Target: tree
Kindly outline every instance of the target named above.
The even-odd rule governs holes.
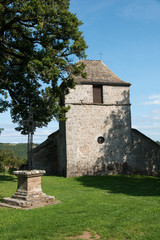
[[[1,134],[4,129],[2,128],[0,128],[0,136]]]
[[[15,170],[19,169],[20,166],[26,162],[26,160],[24,159],[19,159],[12,151],[3,149],[0,149],[0,172],[6,171],[7,169],[7,171],[12,172],[12,170],[17,169]]]
[[[84,68],[84,64],[78,65],[73,62],[74,56],[84,59],[86,46],[82,33],[78,28],[82,23],[77,19],[76,15],[69,11],[70,0],[0,0],[0,93],[1,97],[0,102],[0,113],[9,108],[11,109],[11,116],[13,121],[19,124],[18,128],[23,134],[28,131],[21,125],[21,120],[27,119],[29,108],[32,107],[34,112],[34,120],[47,124],[54,118],[63,120],[67,108],[59,104],[59,102],[63,94],[67,94],[70,88],[74,87],[73,78],[73,74],[80,74],[85,77],[82,71]]]

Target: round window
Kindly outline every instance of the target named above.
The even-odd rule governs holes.
[[[104,137],[100,136],[99,138],[98,136],[97,142],[100,144],[104,143],[105,140]]]

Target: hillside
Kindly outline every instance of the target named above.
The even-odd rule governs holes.
[[[14,144],[8,143],[0,143],[0,149],[10,150],[11,151],[15,153],[15,155],[16,155],[21,159],[27,158],[27,144],[25,143]],[[34,144],[33,148],[34,147],[35,147],[39,144]]]

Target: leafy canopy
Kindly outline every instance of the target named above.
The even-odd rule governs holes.
[[[35,120],[46,124],[54,118],[63,120],[67,108],[59,104],[62,95],[68,93],[70,87],[74,87],[73,78],[73,74],[83,74],[84,64],[78,65],[74,63],[74,56],[84,59],[86,46],[82,33],[78,28],[82,23],[77,19],[76,15],[69,11],[70,0],[0,0],[0,97],[0,112],[4,111],[9,107],[11,111],[12,120],[19,123],[18,131],[20,129],[22,133],[26,133],[26,129],[21,124],[21,120],[27,119],[30,105],[33,108]]]

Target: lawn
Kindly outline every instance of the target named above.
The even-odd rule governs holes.
[[[75,236],[82,235],[85,231],[89,232],[94,236],[100,236],[100,239],[115,240],[135,239],[139,240],[143,239],[160,240],[160,178],[143,176],[106,176],[84,177],[79,177],[66,179],[62,177],[46,176],[42,176],[42,186],[43,190],[46,194],[54,196],[63,203],[30,210],[19,210],[7,208],[0,208],[0,239],[7,240],[21,240],[25,239],[32,240],[45,240],[82,239]],[[0,200],[4,197],[9,197],[15,193],[17,185],[16,177],[10,175],[0,174]],[[87,239],[97,239],[93,237]]]

